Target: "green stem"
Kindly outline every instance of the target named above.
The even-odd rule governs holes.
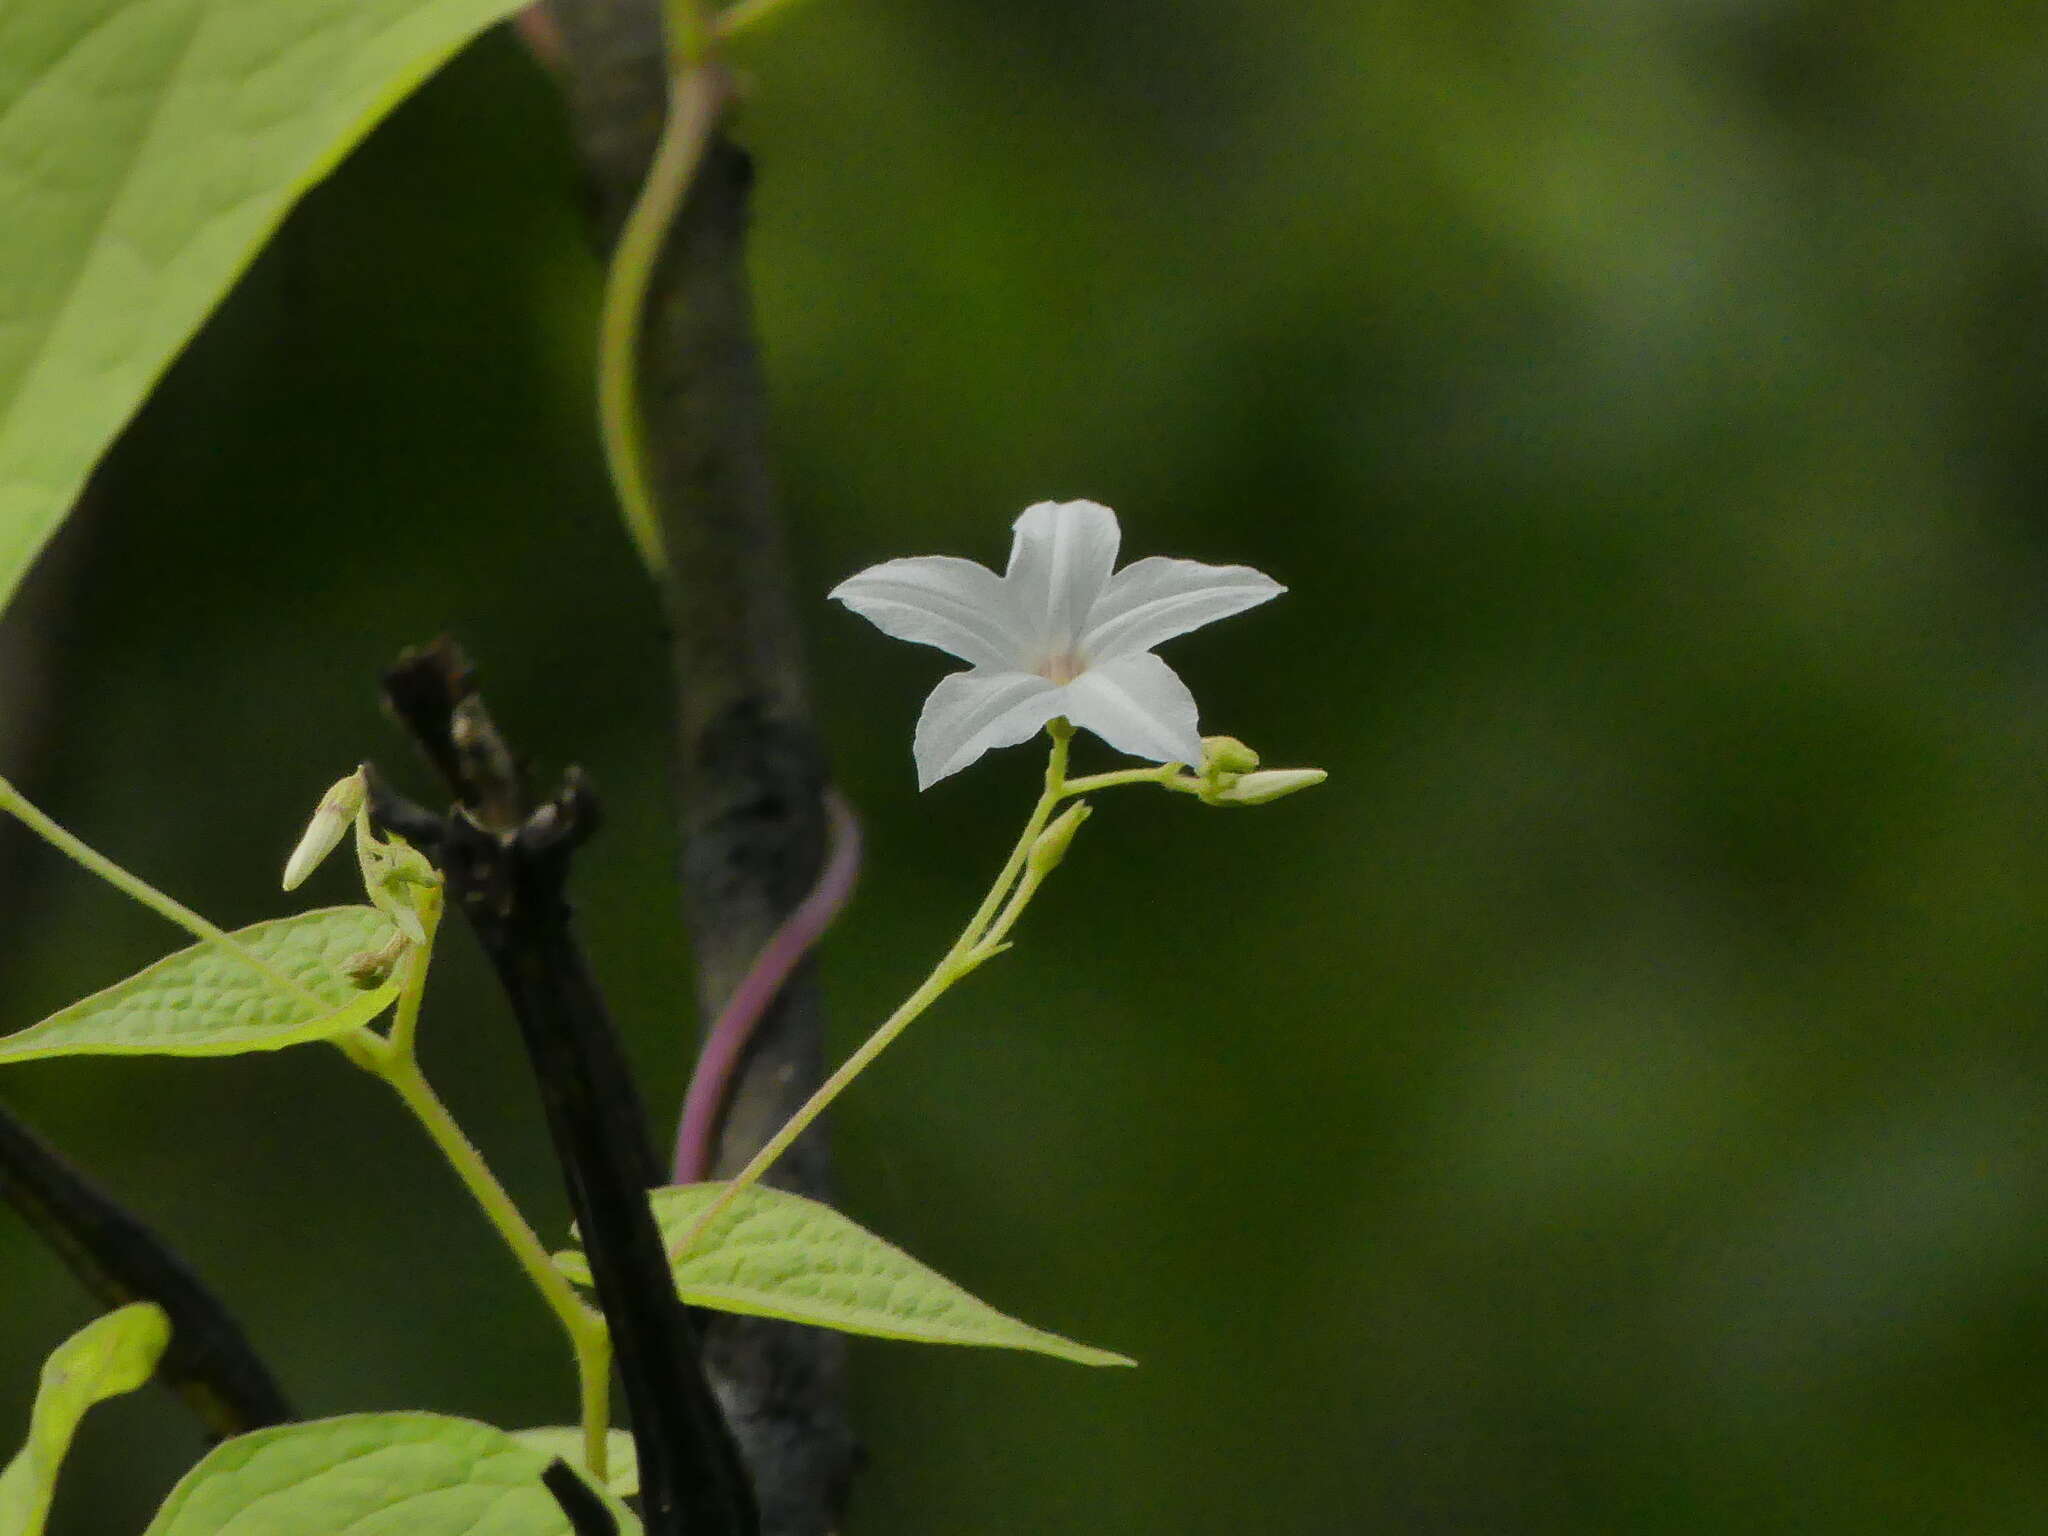
[[[1196,792],[1200,786],[1200,780],[1185,773],[1183,765],[1170,763],[1151,768],[1112,771],[1066,781],[1061,792],[1065,798],[1126,785],[1153,783],[1171,789],[1183,789],[1187,792]]]
[[[1063,717],[1050,722],[1047,729],[1052,741],[1045,777],[1044,790],[1012,852],[961,937],[948,952],[947,958],[972,948],[1000,909],[1001,904],[1024,866],[1031,848],[1050,819],[1067,787],[1066,771],[1073,728]]]
[[[438,892],[431,906],[420,914],[427,936],[427,943],[407,946],[404,959],[405,969],[390,1031],[377,1043],[390,1057],[410,1063],[414,1071],[418,1072],[416,1042],[418,1021],[424,995],[427,970],[431,962],[432,943],[437,931],[440,914]]]
[[[685,71],[693,69],[706,58],[715,33],[715,27],[707,0],[664,0],[664,31],[672,74],[679,78]]]
[[[1019,883],[1031,850],[1064,796],[1071,727],[1063,718],[1047,726],[1052,739],[1043,792],[1017,842],[973,918],[923,982],[811,1096],[756,1153],[669,1250],[671,1262],[679,1260],[744,1190],[757,1182],[819,1116],[904,1030],[947,990],[1001,950],[1001,941],[1040,882],[1028,877]]]
[[[650,573],[659,579],[667,572],[667,557],[647,466],[638,401],[639,350],[647,297],[656,263],[725,102],[724,76],[714,66],[698,65],[680,71],[671,82],[667,117],[645,182],[621,229],[606,278],[599,327],[597,392],[602,445],[626,527]],[[696,8],[687,4],[670,7],[672,50],[689,46],[673,40]]]
[[[611,1402],[613,1350],[610,1333],[601,1314],[586,1306],[585,1310],[592,1324],[575,1356],[579,1387],[579,1411],[584,1443],[584,1461],[593,1479],[602,1484],[609,1480],[609,1419]]]
[[[786,7],[790,0],[739,0],[719,14],[714,24],[716,35],[721,40],[728,39],[755,26],[770,16]]]
[[[607,1474],[611,1346],[604,1318],[586,1303],[553,1264],[543,1243],[421,1071],[413,1044],[432,944],[411,948],[391,1034],[386,1038],[365,1027],[344,1038],[349,1057],[389,1085],[427,1134],[563,1327],[575,1358],[587,1469],[601,1485]]]
[[[212,944],[256,970],[287,994],[327,1012],[330,1006],[294,979],[261,958],[227,932],[95,850],[40,811],[4,778],[0,778],[0,807],[76,863],[203,942]]]
[[[1005,939],[1049,873],[1027,863],[1027,867],[996,918],[991,922],[969,952],[977,963],[992,957],[1008,947]]]

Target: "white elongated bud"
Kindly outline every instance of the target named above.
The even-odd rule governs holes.
[[[1058,867],[1078,830],[1092,812],[1092,808],[1083,800],[1073,805],[1048,825],[1033,843],[1027,857],[1027,871],[1033,879],[1043,879]]]
[[[366,803],[368,786],[361,768],[334,784],[322,798],[286,865],[283,876],[283,890],[295,890],[336,847]]]
[[[1244,774],[1226,786],[1204,794],[1202,798],[1211,805],[1239,806],[1264,804],[1324,782],[1328,775],[1321,769],[1262,770]]]

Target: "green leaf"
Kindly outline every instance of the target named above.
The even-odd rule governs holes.
[[[6,210],[6,238],[0,241],[0,608],[77,496],[89,472],[155,382],[302,193],[462,43],[524,0],[16,0],[0,5],[0,207]]]
[[[364,905],[312,910],[242,929],[233,937],[270,968],[266,973],[215,943],[201,943],[171,955],[131,977],[0,1041],[0,1064],[77,1054],[213,1056],[272,1050],[339,1035],[368,1022],[397,997],[397,982],[367,991],[356,988],[341,967],[354,954],[382,947],[395,933],[383,915]],[[286,991],[273,972],[295,984],[297,990]]]
[[[524,1536],[571,1536],[568,1520],[540,1477],[554,1456],[484,1423],[422,1412],[359,1414],[267,1428],[226,1441],[207,1454],[173,1489],[144,1536]],[[637,1536],[641,1525],[616,1498],[600,1490],[623,1536]]]
[[[514,1440],[553,1457],[559,1457],[581,1472],[587,1472],[583,1451],[583,1431],[576,1426],[549,1426],[509,1432]],[[608,1431],[607,1451],[608,1473],[605,1485],[620,1498],[635,1497],[640,1492],[636,1444],[630,1432],[620,1429]]]
[[[1045,1332],[995,1310],[827,1205],[778,1189],[753,1184],[720,1214],[673,1269],[679,1296],[693,1305],[899,1340],[1028,1350],[1087,1365],[1135,1365],[1133,1359]],[[719,1182],[656,1188],[650,1196],[665,1243],[673,1250],[699,1216],[725,1189]],[[591,1283],[588,1262],[579,1251],[554,1256],[560,1270],[579,1285]]]
[[[25,1446],[0,1475],[0,1536],[39,1536],[47,1516],[58,1471],[85,1411],[98,1402],[133,1390],[148,1380],[171,1335],[165,1311],[151,1303],[134,1303],[98,1318],[60,1345],[45,1361]]]

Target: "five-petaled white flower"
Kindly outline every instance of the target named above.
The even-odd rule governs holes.
[[[973,667],[942,679],[928,698],[915,729],[914,754],[921,789],[967,766],[986,751],[1024,741],[1057,716],[1092,731],[1119,751],[1156,761],[1201,764],[1196,702],[1178,676],[1150,650],[1168,639],[1264,602],[1287,589],[1255,569],[1157,557],[1142,559],[1112,573],[1121,537],[1114,512],[1091,501],[1033,504],[1017,519],[1008,568],[1002,577],[968,559],[938,556],[891,560],[846,579],[829,594],[892,636],[941,648]]]

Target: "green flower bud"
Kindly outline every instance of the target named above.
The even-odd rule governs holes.
[[[1202,794],[1204,801],[1212,805],[1237,806],[1263,804],[1326,781],[1327,773],[1319,769],[1259,771],[1245,774],[1225,786]]]
[[[1201,770],[1205,775],[1238,774],[1247,773],[1258,768],[1261,760],[1258,754],[1241,741],[1233,737],[1220,735],[1203,738],[1204,758]]]
[[[1028,878],[1042,880],[1058,867],[1079,828],[1092,813],[1092,808],[1084,800],[1075,803],[1041,832],[1028,853],[1026,864]]]
[[[283,877],[283,890],[295,890],[338,844],[367,801],[367,785],[361,768],[338,782],[325,793],[286,865]]]

